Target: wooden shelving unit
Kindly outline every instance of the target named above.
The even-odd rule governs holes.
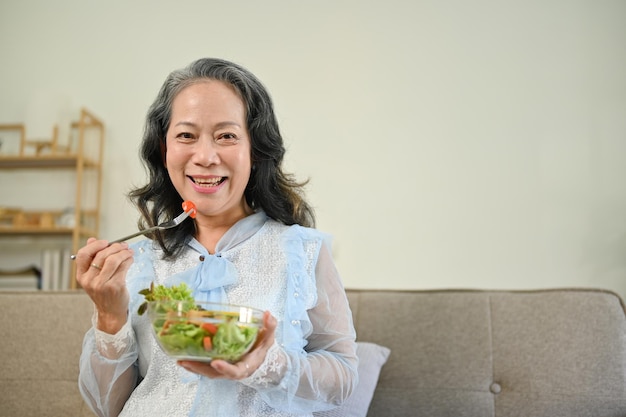
[[[12,222],[0,224],[0,236],[64,236],[71,237],[71,249],[74,254],[84,243],[89,236],[97,236],[99,231],[102,181],[102,162],[105,128],[104,123],[92,113],[83,108],[78,121],[72,123],[70,138],[66,145],[61,146],[58,141],[58,129],[54,126],[52,138],[47,141],[27,139],[25,126],[21,124],[0,124],[0,131],[12,130],[20,136],[19,154],[13,155],[0,155],[0,172],[12,170],[71,170],[75,177],[75,199],[73,207],[73,219],[71,226],[58,224],[57,219],[64,214],[56,210],[17,213]],[[76,289],[75,269],[71,267],[70,287]],[[15,200],[18,205],[20,196],[16,196]]]

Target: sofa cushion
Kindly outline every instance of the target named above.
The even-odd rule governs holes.
[[[355,390],[342,406],[328,411],[314,413],[314,417],[366,417],[369,406],[372,400],[382,366],[386,363],[390,353],[388,348],[377,344],[366,342],[357,342],[357,355],[359,358],[358,370],[359,380]]]
[[[548,289],[533,291],[432,290],[427,291],[347,290],[359,339],[386,345],[393,353],[383,368],[368,413],[369,417],[412,417],[416,415],[446,417],[474,416],[595,417],[626,416],[626,320],[624,306],[619,296],[609,291],[590,289]]]

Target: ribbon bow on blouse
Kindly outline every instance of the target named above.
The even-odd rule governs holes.
[[[222,253],[234,248],[248,239],[262,227],[268,217],[263,211],[259,211],[234,224],[222,237],[216,245],[216,251],[214,255],[209,254],[208,250],[194,238],[189,242],[190,246],[200,254],[200,261],[197,266],[172,276],[168,280],[175,283],[185,282],[192,288],[196,301],[203,302],[227,302],[224,286],[236,284],[238,280],[238,273],[234,265],[222,256]]]
[[[216,252],[213,256],[194,238],[188,244],[200,254],[201,261],[194,267],[170,277],[168,281],[177,283],[184,282],[191,286],[194,294],[195,301],[222,302],[228,302],[224,287],[237,283],[238,279],[238,271],[230,261],[223,257],[222,253],[234,248],[254,235],[263,225],[266,221],[267,217],[263,211],[259,211],[239,221],[228,230],[216,245]],[[180,368],[180,378],[184,382],[198,381],[197,389],[190,415],[205,415],[211,417],[218,417],[229,414],[238,410],[237,393],[237,386],[233,381],[227,380],[204,378]]]

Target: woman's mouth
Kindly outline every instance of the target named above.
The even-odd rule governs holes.
[[[224,182],[227,178],[228,177],[220,177],[202,178],[192,177],[190,176],[191,181],[195,183],[197,185],[201,187],[212,188],[210,187],[215,187],[219,185]]]

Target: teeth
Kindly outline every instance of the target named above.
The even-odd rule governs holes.
[[[216,178],[204,179],[194,178],[194,182],[199,185],[210,186],[215,186],[222,182],[223,178],[224,177],[214,177]]]

